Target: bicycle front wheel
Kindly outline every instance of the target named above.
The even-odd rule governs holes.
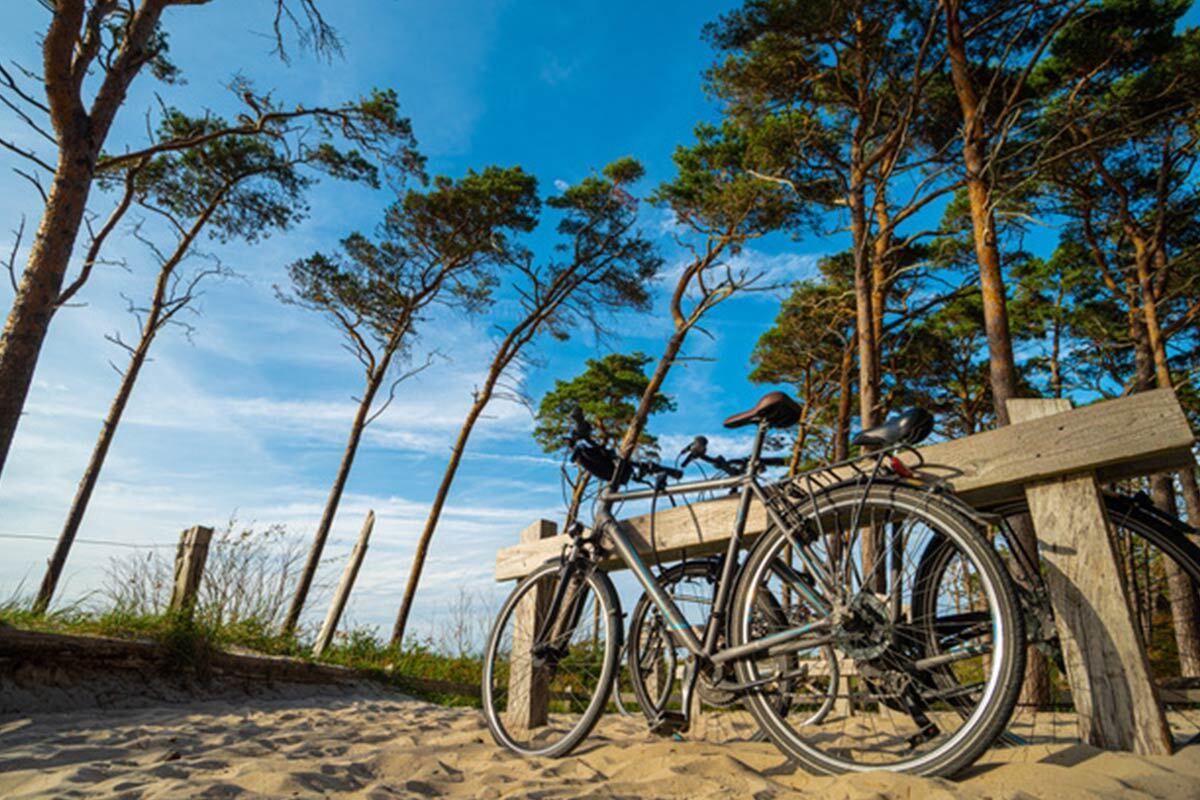
[[[558,564],[547,564],[522,580],[503,605],[491,633],[484,656],[482,691],[483,709],[488,728],[497,743],[520,755],[551,757],[565,756],[591,731],[602,713],[611,690],[621,648],[622,631],[618,599],[610,580],[601,572],[568,575],[556,621],[546,619],[563,571]]]
[[[730,631],[733,646],[771,641],[771,648],[736,661],[739,681],[764,688],[747,697],[748,706],[777,747],[809,769],[824,774],[881,769],[925,775],[950,775],[973,763],[1002,731],[1013,710],[1025,664],[1023,623],[1008,572],[977,526],[952,505],[927,491],[882,481],[870,487],[847,485],[814,496],[790,518],[804,518],[804,530],[768,530],[754,547],[735,590]],[[770,698],[773,685],[788,676],[777,671],[780,653],[794,653],[801,665],[830,645],[836,651],[845,685],[831,714],[807,721],[795,713],[781,714]],[[912,599],[930,589],[920,585],[918,562],[931,541],[944,541],[955,553],[960,572],[931,606],[942,613],[920,614]],[[756,608],[761,595],[788,599],[780,621],[767,626]],[[942,669],[952,669],[960,678],[949,690],[934,677]],[[794,568],[789,546],[804,559]]]

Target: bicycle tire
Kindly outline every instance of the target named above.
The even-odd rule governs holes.
[[[890,481],[879,481],[868,487],[854,484],[835,487],[816,495],[795,510],[810,522],[827,520],[826,529],[847,515],[854,525],[861,525],[868,508],[898,512],[905,524],[916,519],[950,540],[970,558],[978,574],[979,588],[993,610],[990,615],[990,662],[982,673],[986,681],[979,705],[946,739],[920,754],[905,755],[903,734],[898,723],[889,730],[868,735],[844,722],[841,732],[822,732],[820,725],[796,731],[755,693],[748,696],[747,704],[776,746],[807,769],[822,775],[881,769],[930,776],[950,776],[972,764],[1002,734],[1017,701],[1025,659],[1023,621],[1009,573],[978,527],[957,506],[926,491]],[[752,550],[735,590],[731,619],[731,642],[735,647],[751,641],[749,622],[753,597],[770,567],[770,561],[790,542],[778,528],[763,535]],[[887,643],[883,652],[867,655],[835,637],[834,647],[858,668],[859,675],[897,644]],[[750,682],[760,678],[750,657],[734,663],[740,681]],[[893,742],[898,749],[894,761],[868,761],[882,752],[878,741]],[[860,601],[869,608],[874,590],[857,590],[853,598],[846,598],[847,606]],[[876,742],[849,746],[846,738],[862,733],[864,742],[873,737]],[[875,699],[876,711],[892,709],[886,698]],[[828,618],[829,629],[836,632],[838,623]],[[970,645],[963,652],[976,652],[978,646]],[[919,742],[920,747],[936,740],[931,738]]]
[[[557,758],[569,754],[592,730],[602,714],[611,692],[622,644],[622,629],[619,599],[610,579],[602,572],[593,569],[583,579],[604,612],[598,616],[604,622],[603,650],[600,660],[600,668],[590,689],[585,708],[578,720],[570,724],[563,733],[547,743],[544,730],[539,746],[516,739],[517,725],[506,725],[503,717],[507,709],[507,691],[501,699],[496,685],[508,686],[507,675],[503,670],[512,671],[515,654],[504,660],[500,653],[508,621],[513,619],[519,603],[542,582],[549,583],[548,589],[553,590],[561,567],[554,562],[544,565],[520,581],[501,608],[488,639],[482,670],[482,703],[485,720],[494,741],[518,755]],[[535,663],[532,653],[520,657],[529,661],[523,669],[544,671],[541,679],[546,681],[545,691],[552,694],[554,669]],[[578,602],[586,602],[586,594],[580,594]],[[533,636],[526,634],[523,640],[532,642]],[[551,727],[548,723],[538,727]]]
[[[1124,495],[1105,492],[1103,496],[1107,514],[1115,532],[1127,531],[1160,552],[1173,563],[1191,580],[1193,592],[1200,591],[1200,549],[1190,537],[1194,530],[1182,521],[1156,508],[1147,506],[1148,501]],[[1200,740],[1200,708],[1187,700],[1187,691],[1200,690],[1200,678],[1169,674],[1171,667],[1169,659],[1152,665],[1158,672],[1156,684],[1177,746]],[[1023,498],[989,509],[991,513],[1007,517],[1028,513],[1028,502]],[[1057,641],[1050,641],[1051,648],[1057,648]],[[1171,692],[1177,688],[1184,689],[1183,693]],[[1140,625],[1136,625],[1139,635],[1143,635]],[[1181,697],[1180,701],[1172,700],[1173,695]],[[1061,661],[1061,650],[1056,660]]]

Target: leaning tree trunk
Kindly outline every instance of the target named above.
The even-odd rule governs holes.
[[[180,240],[174,252],[161,266],[155,285],[150,307],[143,323],[138,345],[130,351],[130,360],[121,380],[74,498],[33,607],[34,613],[41,614],[47,609],[54,593],[62,570],[85,513],[123,413],[151,346],[158,332],[183,305],[177,305],[172,311],[166,308],[173,274],[216,209],[229,188],[228,183],[209,203]],[[127,207],[131,195],[127,194],[122,206]]]
[[[330,531],[367,422],[368,413],[384,377],[390,357],[384,359],[369,376],[366,388],[355,415],[345,449],[302,573],[296,591],[284,621],[282,629],[285,634],[290,634],[296,629]]]
[[[677,324],[676,329],[670,338],[662,356],[648,382],[630,425],[623,438],[618,451],[621,458],[627,460],[632,456],[650,414],[654,401],[662,387],[669,372],[676,360],[689,330]]]
[[[576,521],[586,488],[590,482],[591,475],[585,470],[581,468],[578,471],[572,491],[572,495],[568,507],[565,519],[563,531],[567,531]]]
[[[42,40],[43,72],[49,116],[58,146],[58,159],[39,227],[0,340],[0,475],[4,468],[49,327],[85,213],[98,157],[129,86],[145,65],[147,45],[157,33],[164,2],[141,2],[123,27],[123,40],[113,59],[105,65],[90,113],[82,106],[79,81],[73,73],[76,67],[88,67],[88,63],[73,63],[82,54],[77,47],[85,17],[85,3],[56,3],[49,26]]]
[[[455,443],[421,535],[419,539],[402,601],[390,640],[393,646],[402,642],[431,541],[440,520],[440,516],[452,485],[474,426],[490,400],[497,380],[503,370],[498,364],[494,366],[465,419]]]
[[[46,611],[54,594],[63,568],[82,521],[115,434],[156,332],[151,328],[145,331],[140,342],[133,352],[108,411],[86,468],[80,481],[55,549],[48,566],[33,607],[33,612],[40,615]]]
[[[79,228],[82,223],[91,184],[94,159],[84,152],[64,152],[50,188],[44,213],[0,340],[0,475],[3,470],[32,381],[42,345],[57,304]]]

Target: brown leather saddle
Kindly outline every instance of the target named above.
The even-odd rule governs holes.
[[[774,391],[763,396],[752,409],[728,417],[723,423],[725,428],[733,429],[752,424],[766,423],[771,428],[785,428],[793,426],[798,422],[801,411],[797,403],[782,391]]]

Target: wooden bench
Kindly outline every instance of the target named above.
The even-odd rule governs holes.
[[[1170,737],[1124,591],[1112,542],[1106,516],[1098,484],[1195,466],[1192,450],[1196,438],[1172,391],[1154,390],[1073,410],[1067,400],[1026,399],[1009,401],[1013,425],[922,448],[922,474],[942,477],[966,501],[980,508],[1025,495],[1043,551],[1046,574],[1083,741],[1096,746],[1152,754],[1170,753]],[[660,561],[724,551],[732,527],[737,500],[731,497],[658,512],[653,533]],[[566,537],[557,535],[554,523],[542,520],[527,528],[517,545],[498,551],[495,576],[498,581],[518,579],[561,553]],[[622,521],[640,553],[651,555],[649,514]],[[532,708],[517,711],[534,724],[544,712],[545,693],[530,685],[520,697],[532,697]],[[764,510],[755,502],[747,523],[748,543],[767,527]],[[616,570],[624,566],[616,561],[604,566]]]

